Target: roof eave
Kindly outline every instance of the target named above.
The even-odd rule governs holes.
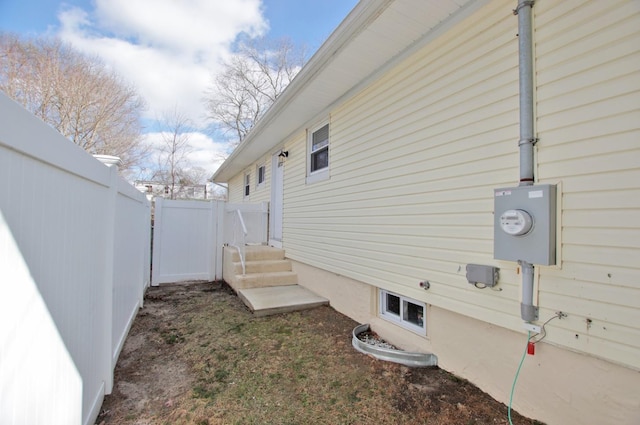
[[[311,80],[317,76],[325,65],[341,50],[345,47],[352,38],[362,30],[360,29],[395,0],[369,0],[367,1],[360,1],[310,59],[277,100],[257,123],[247,136],[236,148],[212,176],[211,181],[220,182],[226,182],[249,165],[236,161],[254,141],[262,131],[266,127],[285,109],[289,102],[299,94]],[[282,141],[278,140],[271,146],[265,147],[265,153]]]
[[[385,41],[387,59],[374,61],[364,51],[362,42],[379,36],[373,29],[381,29],[373,24],[388,12],[388,16],[397,18],[397,11],[392,10],[391,5],[401,8],[425,7],[421,0],[361,0],[303,68],[274,104],[269,109],[247,136],[213,175],[211,180],[215,182],[228,182],[231,178],[240,173],[262,156],[277,150],[289,137],[298,132],[313,119],[343,98],[347,92],[354,90],[381,70],[389,67],[399,58],[423,42],[427,35],[441,33],[447,26],[440,23],[455,21],[454,15],[468,15],[472,9],[476,9],[487,0],[437,0],[437,8],[429,9],[429,14],[423,18],[434,26],[428,28],[424,28],[420,34],[413,33],[391,39]],[[366,64],[355,70],[349,70],[349,78],[342,84],[335,84],[335,78],[331,78],[331,72],[335,73],[338,65],[345,62],[345,57]],[[318,102],[311,96],[317,92],[318,87],[322,87],[323,102]],[[305,94],[315,102],[303,102]],[[417,24],[422,23],[418,17]],[[466,13],[459,12],[466,9]],[[303,105],[304,111],[300,110]]]

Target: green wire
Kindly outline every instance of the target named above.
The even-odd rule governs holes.
[[[528,345],[531,338],[531,333],[532,332],[528,331],[527,340],[527,344],[521,359],[512,385],[509,402],[508,409],[508,415],[509,425],[513,425],[511,414],[512,405],[513,397],[515,391],[515,387],[524,361],[528,350]]]

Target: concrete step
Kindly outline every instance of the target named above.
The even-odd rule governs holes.
[[[270,287],[277,286],[294,285],[298,283],[298,278],[297,273],[290,271],[280,271],[282,272],[258,273],[248,273],[244,275],[236,275],[234,281],[233,287],[237,291],[240,289],[253,288]]]
[[[253,261],[276,260],[283,260],[285,257],[285,250],[268,246],[245,246],[245,262]],[[225,255],[230,253],[232,262],[238,262],[241,260],[237,249],[233,247],[225,247]]]
[[[259,261],[248,261],[245,265],[246,273],[252,274],[253,273],[267,273],[288,271],[292,271],[292,263],[288,260],[261,260]],[[242,275],[242,265],[239,261],[233,263],[235,275]]]
[[[328,305],[329,301],[325,298],[319,296],[305,288],[298,285],[289,285],[285,286],[280,286],[242,289],[238,291],[238,295],[251,311],[257,316],[262,316],[314,308],[323,305]]]

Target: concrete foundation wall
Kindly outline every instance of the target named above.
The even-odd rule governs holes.
[[[428,306],[427,319],[427,337],[422,337],[378,317],[378,288],[295,261],[292,266],[299,276],[299,284],[329,299],[332,307],[360,323],[367,323],[384,339],[405,350],[432,352],[437,355],[440,367],[472,382],[498,400],[507,404],[516,371],[527,342],[527,334],[516,332],[433,306]],[[535,355],[526,357],[519,376],[512,407],[523,415],[542,421],[548,424],[576,425],[593,424],[640,424],[640,401],[638,395],[640,384],[640,372],[602,360],[574,352],[541,342],[537,344]]]

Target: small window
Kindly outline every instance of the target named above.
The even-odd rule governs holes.
[[[257,188],[264,186],[266,172],[266,168],[264,164],[257,166],[256,175],[257,173]]]
[[[386,312],[389,313],[393,314],[399,317],[400,317],[400,297],[396,295],[390,293],[386,293]]]
[[[396,323],[407,329],[422,335],[426,335],[426,304],[422,302],[383,290],[380,290],[380,314],[382,318]]]
[[[244,179],[244,197],[248,197],[250,194],[250,174],[245,174]]]
[[[312,173],[328,167],[329,124],[326,125],[312,133],[311,156],[311,168],[310,170]]]
[[[329,176],[328,172],[329,166],[329,125],[328,123],[312,131],[309,132],[308,150],[309,154],[308,159],[308,174],[307,183],[311,183],[315,181],[327,179]]]

